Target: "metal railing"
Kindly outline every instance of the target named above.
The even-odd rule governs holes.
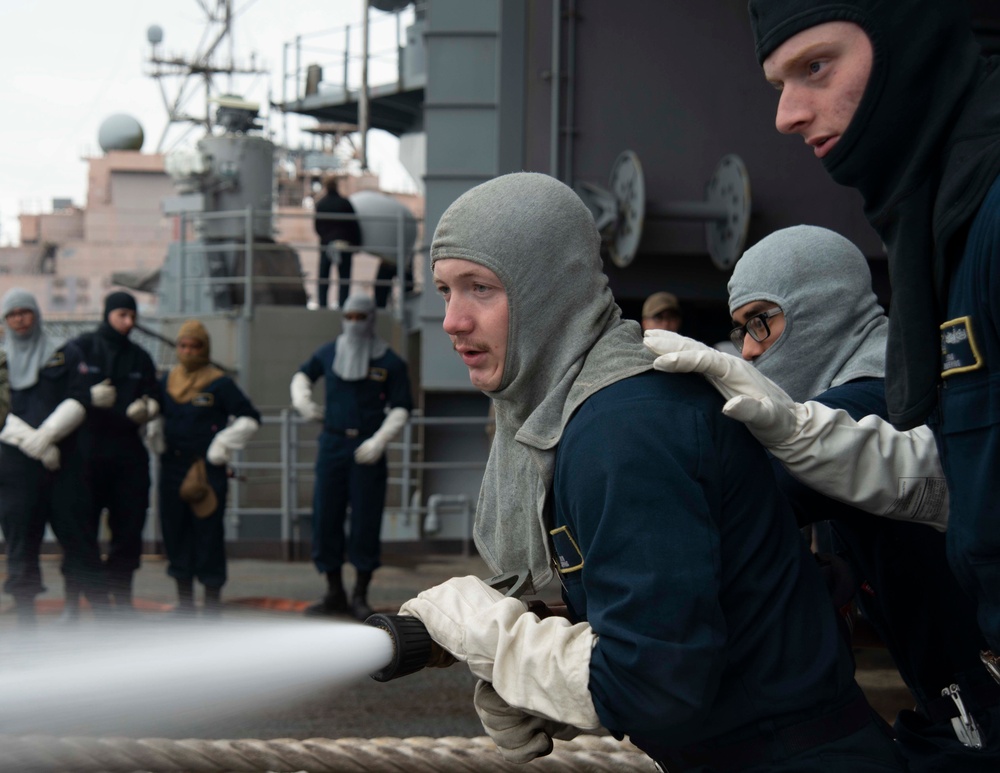
[[[179,224],[178,233],[179,266],[176,277],[172,278],[176,285],[178,308],[170,311],[183,316],[186,312],[186,289],[190,287],[242,287],[243,299],[240,314],[247,319],[253,318],[255,288],[264,285],[302,286],[305,278],[301,272],[298,277],[262,275],[254,272],[254,256],[273,247],[258,241],[254,225],[263,217],[272,218],[272,212],[249,207],[243,211],[178,213]],[[352,253],[365,253],[385,262],[385,256],[393,255],[395,259],[395,272],[393,277],[363,281],[375,287],[397,288],[401,302],[409,292],[420,292],[414,281],[412,262],[422,247],[406,244],[407,212],[400,210],[396,215],[313,213],[283,213],[283,219],[315,219],[337,221],[364,221],[368,223],[387,223],[395,225],[395,244],[377,244],[351,245],[341,248]],[[192,264],[199,259],[207,262],[211,255],[231,252],[235,247],[243,250],[243,271],[241,275],[200,276]],[[243,241],[218,242],[206,243],[188,238],[191,233],[198,233],[204,223],[238,219],[244,220]],[[298,255],[300,250],[318,251],[314,242],[275,242],[273,249],[289,248]],[[393,304],[393,315],[398,322],[405,324],[403,302]],[[332,280],[316,277],[318,288],[325,284],[341,286],[343,279]],[[363,282],[353,276],[351,282]]]
[[[284,44],[283,51],[281,96],[283,104],[302,100],[322,84],[335,84],[341,97],[346,99],[360,90],[362,82],[363,56],[363,21],[343,26],[299,35]],[[390,13],[371,12],[369,21],[368,72],[369,83],[395,83],[398,90],[403,88],[402,52],[405,46],[404,25],[412,23],[416,15],[413,7]],[[317,68],[323,77],[311,76],[311,68]],[[331,72],[334,77],[324,77]]]
[[[302,419],[293,409],[283,409],[276,414],[262,414],[262,426],[278,427],[277,459],[262,461],[248,461],[247,456],[259,456],[275,441],[251,441],[246,450],[235,454],[225,515],[227,538],[237,541],[241,520],[248,516],[261,516],[277,519],[282,558],[286,560],[301,558],[296,551],[303,540],[302,519],[312,517],[312,505],[300,497],[301,484],[315,478],[314,462],[301,460],[301,452],[306,445],[315,446],[315,437],[303,438],[302,427],[316,429],[318,424]],[[492,420],[487,417],[426,417],[414,410],[397,440],[387,446],[388,471],[387,502],[399,502],[385,507],[384,514],[401,516],[408,523],[418,523],[415,533],[421,538],[426,536],[422,518],[431,514],[439,519],[443,508],[448,507],[464,520],[462,526],[462,550],[464,557],[471,554],[473,502],[464,502],[465,494],[430,494],[423,505],[414,494],[421,489],[421,473],[430,470],[485,470],[485,460],[441,461],[422,459],[424,448],[417,440],[417,429],[422,426],[484,426]],[[147,540],[159,543],[158,498],[158,475],[154,472],[150,498],[150,517],[147,526]],[[244,487],[263,484],[272,485],[277,481],[279,485],[278,499],[273,504],[256,501],[252,492],[244,492]]]

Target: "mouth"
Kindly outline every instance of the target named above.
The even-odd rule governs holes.
[[[811,138],[805,141],[813,148],[815,157],[822,158],[826,156],[832,149],[839,139],[839,135],[834,135],[830,136],[824,136]]]
[[[466,366],[471,369],[480,366],[487,356],[488,352],[486,349],[457,344],[453,347]]]

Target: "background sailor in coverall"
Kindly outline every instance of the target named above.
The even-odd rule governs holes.
[[[851,656],[841,636],[822,579],[778,487],[766,454],[746,429],[718,414],[723,401],[698,377],[656,373],[637,322],[622,319],[603,273],[599,235],[588,208],[569,187],[546,175],[512,173],[478,186],[460,197],[441,217],[430,249],[434,281],[446,304],[444,326],[476,385],[496,404],[497,427],[476,513],[476,547],[496,573],[529,570],[537,587],[558,576],[573,620],[536,617],[520,599],[505,597],[475,577],[457,578],[423,592],[399,609],[422,620],[433,638],[480,677],[474,700],[482,722],[506,758],[522,762],[549,751],[556,733],[602,727],[631,741],[671,772],[846,773],[903,770],[892,741],[852,678]]]
[[[343,306],[343,332],[333,341],[319,348],[293,377],[290,388],[293,406],[303,418],[323,422],[315,468],[312,529],[312,555],[317,570],[327,576],[328,590],[323,600],[305,610],[307,615],[327,615],[349,613],[364,621],[372,612],[366,597],[373,573],[380,565],[380,532],[387,485],[386,445],[398,434],[407,421],[413,403],[406,363],[375,333],[375,302],[367,295],[351,295]],[[357,571],[357,581],[348,604],[341,574],[345,556]],[[325,408],[312,401],[311,384],[322,378],[325,384]],[[345,519],[350,505],[350,533],[345,545]]]
[[[90,502],[76,430],[84,421],[90,398],[89,386],[82,374],[80,350],[72,342],[61,344],[45,333],[37,301],[28,291],[15,287],[4,295],[0,308],[7,330],[4,343],[10,383],[11,408],[0,435],[0,520],[6,544],[7,574],[3,589],[14,597],[19,621],[30,624],[34,621],[34,597],[45,590],[41,581],[39,555],[46,525],[50,524],[63,552],[61,568],[65,583],[65,621],[78,620],[81,592],[98,614],[107,609],[107,594],[99,549],[88,523]]]
[[[163,400],[162,420],[149,422],[150,445],[161,454],[161,468],[159,498],[163,537],[168,561],[167,574],[175,579],[178,591],[178,612],[190,614],[194,609],[193,584],[196,578],[204,587],[204,611],[216,615],[221,608],[221,589],[227,578],[224,525],[223,519],[228,485],[227,465],[234,450],[243,449],[259,427],[260,414],[231,378],[210,363],[210,339],[204,327],[198,320],[189,320],[182,325],[177,337],[177,364],[161,381]],[[210,498],[214,498],[215,507],[205,507],[205,498],[190,502],[181,498],[181,487],[193,466],[204,464]]]
[[[981,773],[1000,770],[1000,689],[981,666],[979,653],[986,643],[977,625],[975,603],[961,589],[947,562],[945,533],[908,520],[903,497],[891,517],[875,517],[824,496],[802,484],[776,461],[776,475],[802,524],[829,519],[834,550],[848,560],[860,585],[856,598],[861,611],[887,647],[916,702],[916,710],[901,710],[895,724],[897,740],[912,773],[951,770]],[[766,320],[768,335],[760,342],[750,335],[743,338],[742,355],[798,401],[811,400],[846,411],[856,419],[874,415],[886,419],[883,373],[887,320],[872,291],[870,273],[864,256],[849,240],[829,230],[811,226],[798,226],[777,231],[756,244],[738,260],[729,282],[730,310],[735,323],[745,326],[752,317],[777,307],[782,313]],[[912,478],[905,483],[912,499],[947,496],[942,477],[919,489],[922,482]],[[962,723],[963,711],[975,724]]]
[[[135,298],[126,291],[110,293],[105,300],[103,320],[96,331],[82,335],[75,340],[83,354],[86,375],[91,387],[91,406],[81,432],[81,448],[85,455],[86,471],[92,494],[92,527],[97,535],[102,510],[107,508],[110,543],[105,565],[111,598],[117,611],[132,610],[132,577],[141,564],[142,537],[149,501],[149,456],[142,439],[141,426],[159,414],[161,399],[155,366],[147,352],[128,339],[138,312]]]
[[[361,244],[362,236],[359,221],[353,217],[355,211],[350,201],[339,192],[338,177],[330,176],[325,182],[325,195],[316,202],[315,209],[314,227],[320,241],[320,252],[318,280],[318,303],[320,308],[327,308],[330,289],[331,268],[335,259],[338,271],[338,305],[342,308],[350,292],[350,284],[355,247]],[[346,217],[322,217],[326,215]]]

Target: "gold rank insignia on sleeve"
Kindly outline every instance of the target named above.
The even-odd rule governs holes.
[[[981,369],[985,365],[975,340],[971,316],[964,316],[941,324],[941,374],[943,378],[958,374]]]
[[[554,563],[558,571],[563,575],[581,570],[584,565],[584,559],[577,543],[569,531],[567,525],[550,530],[555,557]]]

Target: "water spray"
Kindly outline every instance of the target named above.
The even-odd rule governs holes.
[[[446,667],[456,662],[455,658],[432,639],[426,627],[418,618],[407,615],[377,613],[368,617],[365,624],[384,630],[392,640],[392,658],[386,666],[370,675],[373,679],[380,682],[385,682],[414,673],[426,667]],[[485,581],[490,587],[503,592],[507,597],[518,598],[531,586],[531,575],[529,571],[502,574]]]

